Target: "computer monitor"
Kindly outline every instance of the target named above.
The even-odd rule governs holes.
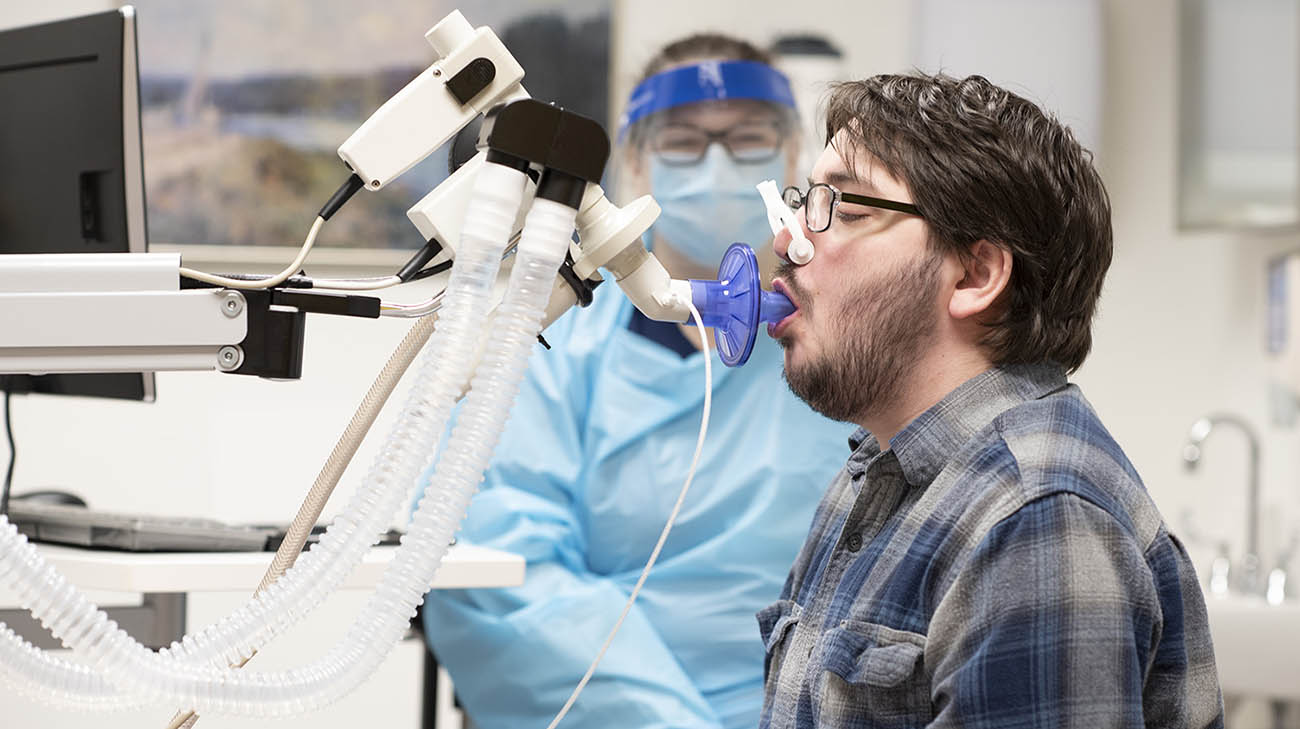
[[[134,8],[125,8],[0,32],[0,254],[146,252],[147,240]],[[154,373],[106,373],[102,374],[11,375],[0,378],[0,384],[10,391],[109,397],[150,401],[154,400]]]

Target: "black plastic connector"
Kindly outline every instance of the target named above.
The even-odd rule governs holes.
[[[447,88],[462,105],[466,104],[490,85],[495,78],[496,69],[494,64],[488,58],[480,57],[473,60],[446,82]]]
[[[318,216],[327,221],[365,184],[359,176],[354,173],[338,189],[329,200],[321,209]]]
[[[588,280],[580,278],[573,269],[573,260],[571,254],[566,253],[566,257],[559,267],[558,274],[574,292],[578,305],[585,308],[592,303],[594,296],[594,289],[603,281],[600,279]]]
[[[537,184],[536,198],[550,200],[567,206],[576,210],[579,208],[587,183],[584,179],[550,167],[544,168]]]
[[[350,294],[286,291],[272,289],[271,305],[275,306],[292,307],[304,312],[370,318],[380,318],[381,300],[375,297]]]
[[[485,158],[486,162],[505,166],[527,174],[531,173],[529,162],[527,159],[496,149],[489,149]]]
[[[396,275],[402,282],[409,282],[444,249],[442,244],[435,239],[430,239],[402,268]]]
[[[301,379],[306,315],[304,311],[272,308],[272,292],[263,290],[242,291],[246,301],[247,321],[247,333],[240,345],[244,353],[244,362],[232,373],[278,379]]]
[[[489,156],[502,154],[522,159],[534,164],[561,172],[586,182],[599,182],[609,156],[610,146],[608,137],[599,123],[576,113],[532,99],[521,99],[493,108],[486,117],[479,138],[479,147],[490,149]]]
[[[370,296],[271,289],[241,291],[246,303],[247,332],[244,340],[239,343],[244,355],[243,364],[231,373],[283,380],[301,379],[307,312],[374,318],[380,317],[380,300]]]

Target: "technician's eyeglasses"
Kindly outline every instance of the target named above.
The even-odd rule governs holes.
[[[780,151],[785,134],[781,124],[774,122],[746,122],[723,130],[711,131],[687,124],[667,124],[651,131],[649,137],[650,149],[661,162],[673,166],[688,166],[701,162],[712,142],[720,142],[734,161],[742,163],[757,163],[772,160]]]
[[[784,202],[794,211],[806,206],[805,219],[809,231],[817,233],[826,231],[830,226],[836,206],[842,203],[861,205],[896,211],[924,218],[919,208],[914,204],[843,192],[828,183],[811,184],[806,193],[794,186],[786,187],[782,194]]]

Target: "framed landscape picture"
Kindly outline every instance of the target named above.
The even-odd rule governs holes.
[[[457,7],[473,26],[489,25],[525,68],[525,86],[535,98],[558,103],[603,122],[608,118],[610,0],[574,0],[542,2],[407,0],[374,0],[363,3],[340,0],[137,0],[137,9],[148,226],[153,249],[202,247],[204,259],[261,260],[273,249],[299,247],[319,208],[350,174],[335,151],[366,117],[436,59],[423,34]],[[424,243],[404,212],[447,176],[447,152],[441,149],[378,193],[361,192],[325,227],[317,246],[393,261]]]

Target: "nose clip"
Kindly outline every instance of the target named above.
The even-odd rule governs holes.
[[[768,221],[774,235],[779,234],[783,228],[791,233],[791,241],[787,249],[786,256],[795,265],[805,265],[813,259],[815,251],[811,242],[804,234],[795,214],[783,200],[774,180],[766,180],[756,185],[767,209]]]
[[[783,293],[766,291],[761,288],[757,260],[753,249],[742,243],[733,243],[726,251],[719,266],[718,281],[691,280],[692,303],[700,313],[704,325],[714,329],[715,343],[723,363],[732,367],[743,365],[751,354],[759,327],[764,322],[778,322],[796,310],[794,304]]]

